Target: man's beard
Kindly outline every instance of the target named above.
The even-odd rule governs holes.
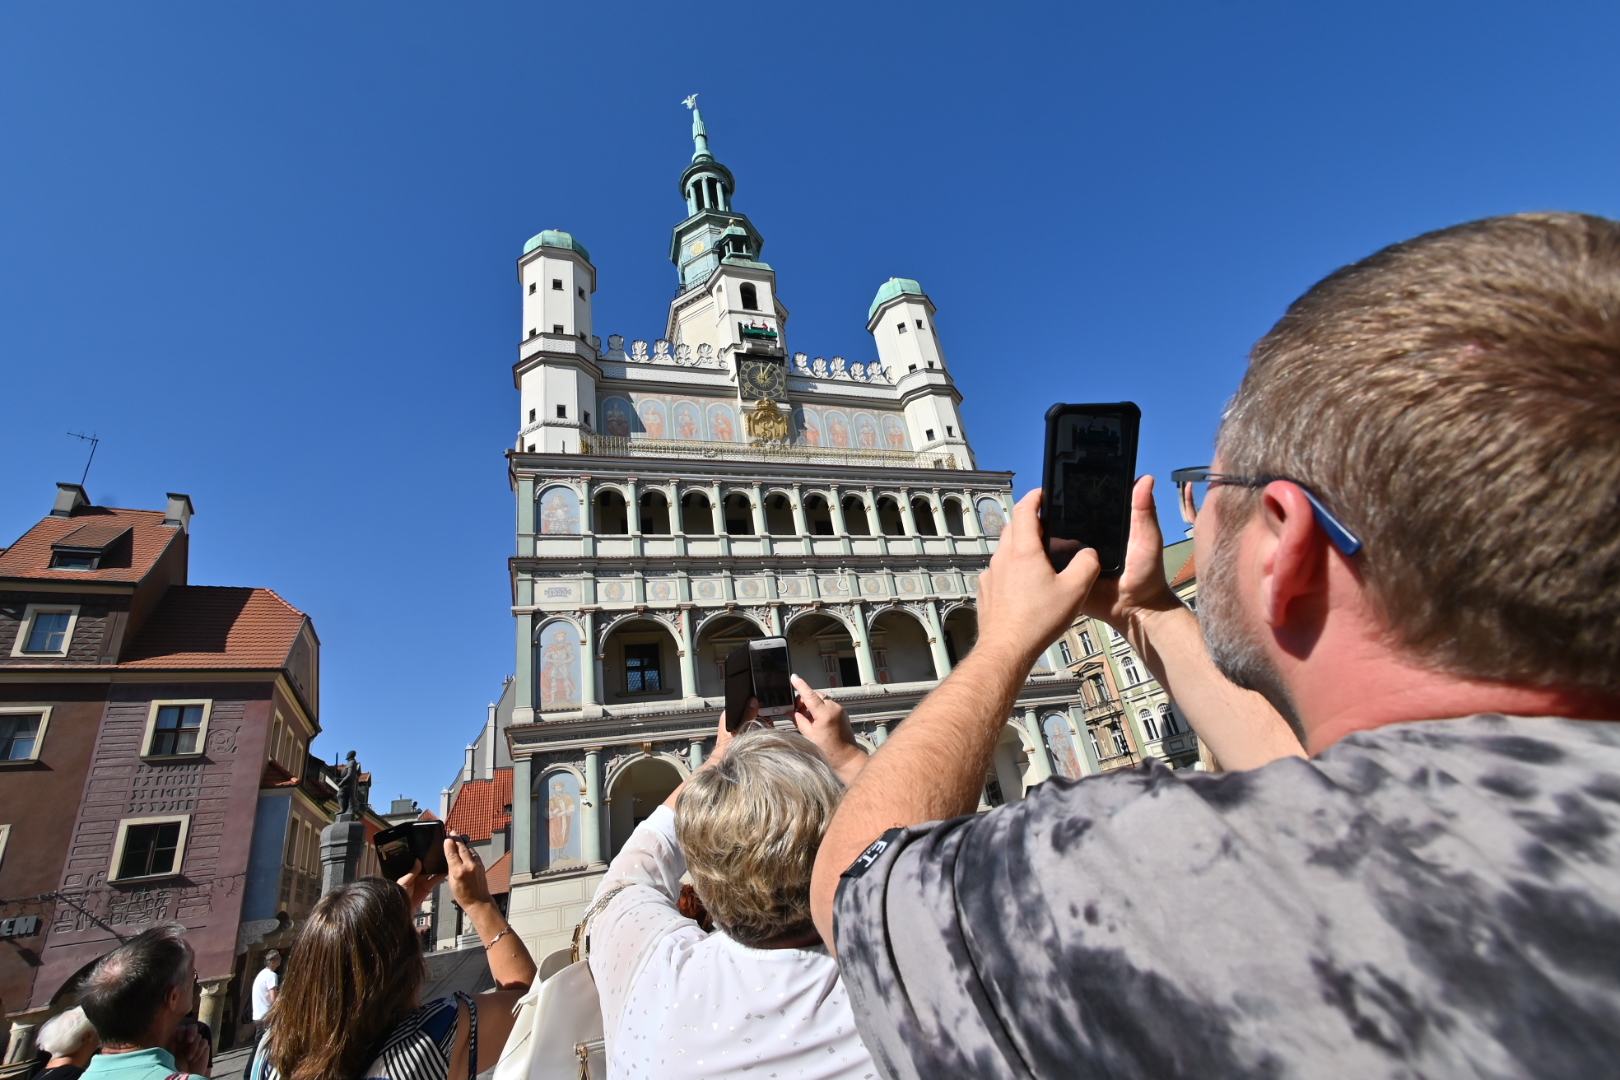
[[[1260,693],[1283,717],[1303,746],[1305,737],[1296,709],[1275,665],[1265,650],[1255,629],[1246,620],[1236,589],[1236,566],[1241,528],[1228,526],[1216,532],[1208,566],[1197,567],[1199,585],[1197,609],[1201,630],[1212,659],[1218,670],[1236,686]]]

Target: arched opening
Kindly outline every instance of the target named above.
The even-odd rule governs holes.
[[[628,517],[627,506],[623,497],[616,489],[604,489],[596,494],[593,500],[593,531],[600,535],[624,535],[628,533]]]
[[[579,633],[574,624],[563,619],[553,619],[546,622],[535,631],[533,644],[534,702],[541,711],[569,710],[580,709],[584,700],[583,664],[592,662],[592,658],[583,656]]]
[[[829,505],[824,497],[813,494],[805,497],[803,505],[807,525],[811,534],[829,536],[834,535],[834,528]]]
[[[1182,725],[1178,725],[1172,707],[1169,703],[1161,703],[1158,707],[1161,736],[1166,737],[1175,734],[1182,729]]]
[[[700,695],[711,698],[724,696],[723,663],[734,648],[750,640],[764,636],[753,620],[734,616],[714,618],[700,629],[696,649],[696,667]]]
[[[754,311],[759,310],[756,284],[749,282],[743,282],[739,288],[739,295],[742,306],[745,310]]]
[[[863,501],[857,495],[846,495],[842,503],[842,510],[847,534],[854,536],[867,536],[872,534],[868,521],[867,510]]]
[[[665,495],[659,491],[647,491],[640,496],[640,521],[642,534],[655,535],[667,535],[671,532],[670,525],[669,503]]]
[[[609,789],[607,801],[611,842],[609,857],[616,856],[636,827],[654,812],[682,781],[682,773],[671,763],[662,759],[647,757],[633,762],[615,777]]]
[[[832,616],[818,614],[801,617],[790,626],[786,635],[789,642],[790,661],[794,671],[816,689],[860,685],[860,675],[853,638],[844,624]]]
[[[960,503],[954,499],[945,499],[942,504],[946,528],[949,535],[959,537],[965,536],[966,532],[963,511]]]
[[[977,632],[976,611],[967,607],[960,607],[950,613],[944,621],[945,643],[948,657],[953,665],[958,664],[971,650],[976,642]]]
[[[723,502],[723,514],[726,534],[742,536],[751,536],[755,534],[754,530],[752,505],[747,496],[739,492],[732,492],[726,496]]]
[[[881,496],[877,502],[877,513],[880,530],[884,535],[897,536],[904,535],[905,531],[901,511],[895,499],[887,496]]]
[[[615,626],[603,644],[601,696],[604,704],[627,704],[679,698],[682,694],[677,642],[666,625],[656,619],[630,619]]]
[[[1030,756],[1017,732],[1010,724],[1003,727],[994,752],[985,790],[985,802],[992,806],[1018,801],[1024,798],[1026,793],[1023,778],[1029,765]]]
[[[765,515],[767,532],[773,535],[794,535],[796,531],[791,505],[788,497],[780,493],[775,493],[765,498]]]
[[[586,818],[583,805],[585,797],[579,777],[570,770],[558,769],[537,777],[533,783],[532,800],[533,842],[532,865],[536,872],[581,868],[585,866],[585,839],[583,833]]]
[[[925,536],[937,536],[938,532],[932,507],[928,499],[921,497],[916,497],[910,501],[918,535]]]
[[[682,496],[680,504],[682,531],[688,535],[714,535],[715,531],[712,511],[710,501],[703,493],[693,491]]]
[[[941,677],[936,673],[926,630],[920,622],[909,614],[898,610],[884,611],[873,621],[871,632],[871,643],[876,677],[881,683],[926,681]]]
[[[1143,735],[1148,742],[1157,741],[1160,737],[1159,731],[1152,710],[1147,708],[1139,709],[1138,720]]]

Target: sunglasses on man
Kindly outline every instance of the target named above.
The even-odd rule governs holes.
[[[1194,522],[1208,486],[1221,485],[1260,488],[1277,481],[1286,481],[1298,487],[1312,506],[1315,519],[1334,546],[1346,557],[1355,556],[1363,546],[1362,541],[1341,522],[1309,488],[1290,478],[1279,476],[1245,476],[1214,472],[1207,466],[1176,469],[1171,475],[1171,480],[1177,487],[1184,519],[1190,524]]]

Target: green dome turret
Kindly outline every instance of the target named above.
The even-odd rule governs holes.
[[[539,247],[549,247],[576,251],[589,263],[590,256],[586,247],[567,232],[547,229],[530,238],[524,245],[523,254],[526,255]]]
[[[880,287],[869,308],[869,322],[883,304],[902,295],[927,296],[917,281],[911,279],[891,278]]]

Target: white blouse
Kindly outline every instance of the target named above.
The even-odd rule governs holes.
[[[601,997],[610,1080],[706,1078],[729,1075],[827,1080],[865,1080],[879,1075],[857,1033],[849,1001],[834,960],[824,948],[761,950],[739,944],[722,932],[706,933],[675,906],[686,864],[676,841],[674,812],[662,805],[634,831],[599,886],[598,897],[624,886],[590,922],[590,966]]]

